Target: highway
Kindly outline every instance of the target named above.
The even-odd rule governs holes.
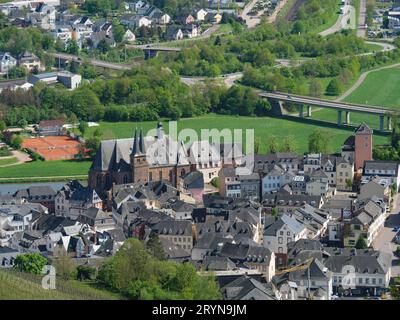
[[[334,101],[331,101],[301,96],[285,94],[286,93],[278,93],[262,92],[258,95],[264,98],[268,98],[285,102],[298,103],[298,104],[314,106],[329,108],[337,110],[360,112],[373,114],[378,115],[385,115],[389,114],[393,111],[379,107],[376,107],[357,104],[352,104]]]

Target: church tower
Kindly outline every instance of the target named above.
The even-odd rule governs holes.
[[[149,165],[147,161],[145,146],[142,130],[141,128],[140,133],[140,137],[138,137],[137,132],[137,127],[135,130],[135,134],[132,151],[130,157],[131,164],[132,170],[132,180],[134,183],[141,182],[147,182],[149,178]]]
[[[357,129],[355,133],[355,149],[354,156],[355,168],[355,172],[363,168],[364,164],[364,161],[373,160],[372,156],[373,154],[373,144],[372,139],[373,131],[363,122]]]

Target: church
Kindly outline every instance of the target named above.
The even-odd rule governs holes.
[[[143,136],[143,131],[135,129],[134,138],[111,140],[102,141],[89,170],[89,186],[93,188],[104,199],[114,184],[126,184],[153,181],[166,181],[170,183],[175,187],[179,185],[181,177],[187,173],[195,169],[190,164],[186,151],[184,143],[175,141],[169,136],[165,134],[162,124],[160,122],[157,126],[157,134],[154,136]]]

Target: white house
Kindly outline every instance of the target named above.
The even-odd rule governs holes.
[[[267,222],[264,232],[263,245],[269,249],[273,252],[277,254],[287,254],[287,244],[293,241],[296,241],[303,238],[306,238],[307,231],[306,227],[299,222],[293,217],[286,214],[284,214],[272,222]]]
[[[4,53],[0,53],[0,73],[4,74],[9,72],[12,68],[16,67],[17,63],[17,61],[10,53],[6,52]]]
[[[203,141],[199,141],[193,142],[189,148],[190,163],[196,165],[196,170],[201,172],[203,175],[204,183],[210,183],[212,179],[218,177],[219,172],[222,166],[220,154],[216,147],[210,144],[209,141]]]
[[[195,14],[197,22],[198,21],[204,21],[206,16],[208,12],[204,9],[202,9],[198,10]]]

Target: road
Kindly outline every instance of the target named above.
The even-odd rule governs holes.
[[[251,2],[247,4],[240,15],[240,17],[246,21],[246,24],[248,29],[253,28],[260,23],[260,18],[249,15],[249,13],[253,8],[258,1],[259,0],[252,0]]]
[[[234,85],[235,81],[239,79],[243,76],[243,72],[236,72],[238,73],[226,74],[220,77],[211,78],[207,77],[189,77],[181,76],[181,81],[187,85],[189,85],[189,86],[204,82],[206,80],[212,80],[210,79],[217,80],[223,80],[223,81],[228,88],[229,88]]]
[[[334,25],[327,29],[319,33],[322,36],[326,36],[337,32],[343,29],[345,29],[349,28],[348,20],[351,18],[351,14],[352,10],[356,10],[350,5],[347,4],[343,6],[343,14],[339,14],[338,19]]]
[[[366,34],[366,30],[365,26],[366,22],[366,6],[367,0],[360,0],[360,10],[357,29],[357,36],[360,37],[365,38]]]
[[[373,249],[386,252],[392,255],[392,277],[400,276],[400,259],[396,257],[393,253],[398,246],[392,241],[396,233],[393,230],[394,227],[400,227],[400,215],[399,211],[400,207],[400,196],[396,195],[395,199],[395,203],[394,207],[386,221],[384,226],[373,243]]]
[[[94,66],[106,68],[116,70],[130,70],[134,64],[138,65],[136,64],[138,63],[132,63],[131,65],[116,63],[106,62],[101,60],[93,59],[90,58],[86,59],[81,58],[78,56],[69,54],[59,53],[47,53],[49,54],[56,58],[80,63],[84,63],[85,62],[90,64]]]
[[[379,107],[368,106],[359,104],[352,104],[327,100],[320,99],[301,96],[283,93],[271,92],[262,92],[258,95],[265,98],[269,98],[285,102],[297,103],[299,104],[306,105],[329,108],[345,111],[354,111],[372,114],[381,115],[386,115],[392,111],[390,110]]]
[[[400,66],[400,63],[396,63],[396,64],[385,66],[375,69],[367,71],[361,74],[357,81],[353,84],[354,85],[350,88],[338,98],[334,101],[342,101],[351,94],[364,82],[366,78],[370,73],[378,71],[384,69],[398,67]]]

